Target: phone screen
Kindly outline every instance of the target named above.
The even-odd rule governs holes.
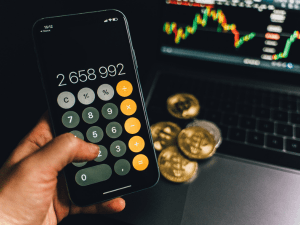
[[[115,10],[95,12],[41,19],[34,24],[33,33],[42,79],[46,93],[52,125],[55,136],[68,132],[75,134],[88,142],[101,136],[101,140],[93,142],[106,149],[106,159],[100,162],[94,161],[76,165],[70,163],[64,170],[70,196],[73,202],[78,205],[87,205],[106,200],[153,186],[157,182],[159,175],[149,127],[137,73],[137,66],[131,42],[127,21],[123,14]],[[76,178],[78,171],[87,168],[103,164],[110,166],[109,178],[87,185],[82,185]],[[129,140],[135,136],[141,137],[146,145],[141,152],[149,159],[149,166],[142,171],[136,170],[132,165],[133,159],[138,153],[129,150]],[[140,122],[140,130],[134,134],[126,132],[125,122],[131,117],[137,118]],[[122,159],[130,163],[130,171],[125,175],[119,175],[114,171],[116,161]],[[110,154],[112,146],[116,140],[125,143],[126,153],[120,157]],[[128,104],[121,105],[125,98],[136,103],[136,111],[130,116],[124,114],[124,107],[128,108]],[[121,85],[125,81],[132,85],[132,93],[127,97],[120,95],[120,91],[126,91],[129,86]],[[94,111],[83,114],[92,107],[98,113],[96,122],[85,122],[95,116]],[[116,126],[110,126],[113,122],[118,125],[118,137],[114,136]],[[82,174],[80,179],[84,183],[86,174]],[[90,128],[100,128],[89,133]],[[75,120],[79,121],[75,127],[73,126]],[[115,107],[105,107],[109,104]],[[118,151],[119,145],[115,145]]]

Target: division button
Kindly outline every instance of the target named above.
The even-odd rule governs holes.
[[[87,162],[72,162],[73,165],[77,167],[81,167],[85,165],[86,165]]]
[[[143,150],[145,146],[145,142],[142,137],[138,136],[133,136],[135,137],[132,137],[129,141],[128,145],[130,150],[137,153],[138,152],[142,151]]]
[[[95,98],[95,94],[93,90],[89,88],[82,88],[78,93],[77,98],[78,96],[78,99],[82,104],[87,105],[91,104],[94,100]]]
[[[99,113],[97,109],[93,107],[89,107],[85,109],[84,108],[82,115],[83,120],[87,123],[90,124],[92,124],[98,121],[99,117]]]
[[[117,161],[114,166],[114,170],[118,175],[123,176],[127,174],[128,174],[128,171],[129,173],[131,167],[129,162],[128,161],[124,159],[121,159]]]
[[[78,114],[76,112],[72,111],[67,111],[69,112],[64,113],[62,117],[62,122],[64,126],[68,128],[72,128],[76,127],[79,123],[80,119]]]
[[[57,101],[59,106],[64,109],[68,109],[72,107],[75,103],[75,96],[70,92],[66,91],[61,93],[58,95]]]
[[[126,131],[131,134],[135,134],[139,131],[141,127],[141,123],[140,122],[137,118],[132,117],[128,119],[125,122],[124,126]]]
[[[115,104],[111,103],[106,103],[102,108],[102,113],[103,117],[109,120],[111,120],[115,118],[118,114],[118,108]]]
[[[124,155],[126,151],[126,146],[124,142],[119,140],[115,141],[111,144],[110,149],[111,154],[116,157],[120,157]]]
[[[88,140],[93,143],[96,143],[101,141],[103,137],[103,131],[100,127],[96,126],[92,126],[94,127],[91,127],[87,130],[86,135]]]
[[[71,133],[76,137],[80,138],[80,139],[84,140],[84,136],[80,131],[74,130],[69,133]]]
[[[114,95],[114,90],[112,86],[108,84],[103,84],[101,85],[100,85],[97,91],[98,96],[101,100],[106,101],[111,100]]]
[[[145,170],[148,166],[149,162],[148,158],[145,155],[141,154],[140,154],[135,156],[132,162],[133,166],[136,170],[141,171]]]
[[[101,162],[103,161],[107,158],[108,154],[108,152],[105,146],[101,145],[99,145],[100,149],[99,152],[98,157],[93,160],[97,162]]]
[[[100,182],[104,181],[110,178],[112,174],[112,170],[109,165],[105,164],[100,164],[102,165],[98,165],[82,169],[77,172],[75,176],[75,180],[77,184],[81,186],[85,186]]]
[[[120,108],[123,114],[128,115],[126,116],[130,116],[132,115],[136,112],[137,108],[137,106],[135,102],[131,99],[126,99],[121,103]]]
[[[106,132],[109,137],[112,138],[118,138],[122,133],[122,127],[119,123],[115,122],[112,122],[108,124],[106,128]]]
[[[127,97],[132,93],[133,89],[132,85],[129,81],[125,80],[120,81],[117,85],[116,88],[118,94],[123,97]]]

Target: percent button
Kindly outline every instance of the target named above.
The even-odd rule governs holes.
[[[114,95],[114,90],[112,86],[108,84],[103,84],[101,85],[100,85],[97,91],[98,96],[101,100],[105,101],[109,101]]]

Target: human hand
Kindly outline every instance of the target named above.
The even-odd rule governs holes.
[[[59,173],[68,163],[93,160],[99,154],[99,147],[94,144],[88,143],[80,139],[69,133],[61,135],[53,139],[50,129],[48,114],[44,113],[37,125],[32,130],[19,144],[0,170],[0,224],[10,225],[15,224],[22,225],[28,224],[32,225],[39,224],[45,224],[50,225],[59,223],[64,218],[69,215],[81,213],[88,213],[92,214],[99,213],[112,213],[122,211],[125,206],[125,201],[121,198],[117,198],[106,202],[85,207],[79,207],[72,204],[68,197],[65,181],[63,174]]]

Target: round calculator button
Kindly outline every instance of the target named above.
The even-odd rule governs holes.
[[[58,95],[57,101],[59,106],[64,109],[68,109],[72,107],[75,103],[75,96],[70,92],[66,91],[61,93]]]
[[[78,93],[77,97],[80,102],[81,103],[85,105],[89,105],[90,104],[94,101],[95,97],[95,94],[93,90],[89,88],[82,88]]]
[[[125,129],[128,133],[133,134],[137,133],[140,129],[141,128],[141,124],[139,120],[136,118],[132,117],[126,120],[124,125]]]
[[[120,108],[123,114],[128,115],[126,116],[130,116],[132,115],[136,112],[137,108],[137,106],[135,102],[131,99],[126,99],[121,103]]]
[[[83,120],[87,123],[90,124],[92,124],[98,121],[99,117],[99,113],[97,109],[93,107],[89,107],[85,109],[84,108],[82,115]]]
[[[118,140],[116,141],[115,141],[111,144],[110,149],[111,154],[116,157],[120,157],[124,155],[126,151],[126,144],[122,141]]]
[[[101,141],[103,137],[103,131],[100,127],[96,126],[92,126],[94,127],[91,127],[87,130],[86,135],[88,140],[93,143],[96,143]]]
[[[87,162],[72,162],[73,165],[77,167],[81,167],[85,165]]]
[[[135,156],[132,162],[133,166],[136,170],[141,171],[145,170],[148,166],[149,165],[149,161],[148,159],[145,155],[141,154]]]
[[[108,152],[106,148],[107,147],[102,146],[104,145],[99,145],[100,148],[99,153],[97,157],[98,158],[96,158],[93,160],[97,162],[101,162],[103,161],[107,158],[108,154]]]
[[[98,96],[101,100],[106,101],[111,100],[114,95],[114,90],[112,86],[108,84],[103,84],[101,85],[100,85],[97,91]]]
[[[117,161],[114,166],[114,170],[118,175],[123,176],[127,174],[128,174],[128,171],[129,173],[131,167],[129,162],[128,161],[124,159],[121,159]]]
[[[119,95],[123,97],[127,97],[132,93],[133,89],[132,85],[129,81],[125,80],[123,80],[119,82],[116,87],[116,90]]]
[[[102,113],[103,117],[109,120],[114,119],[118,114],[118,108],[115,104],[111,103],[106,103],[102,108]]]
[[[75,130],[70,132],[71,133],[74,135],[76,136],[74,137],[77,137],[83,140],[84,140],[84,135],[79,131]]]
[[[122,127],[119,123],[115,122],[112,122],[108,124],[106,128],[106,132],[109,137],[112,138],[118,138],[122,133]]]
[[[80,119],[78,114],[76,112],[72,111],[67,111],[69,112],[64,113],[62,117],[62,122],[64,126],[68,128],[72,128],[76,127],[79,123]]]
[[[128,145],[130,150],[137,153],[138,152],[142,151],[143,150],[145,146],[145,142],[142,137],[138,136],[135,136],[133,137],[129,140]]]

